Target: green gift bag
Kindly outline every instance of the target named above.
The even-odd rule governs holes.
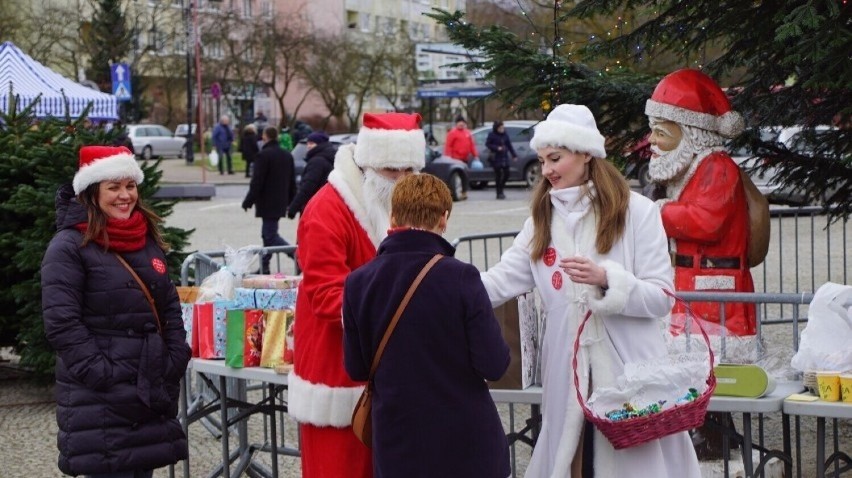
[[[242,368],[244,364],[245,334],[245,310],[240,309],[236,310],[228,310],[226,324],[226,339],[225,362],[227,367]]]

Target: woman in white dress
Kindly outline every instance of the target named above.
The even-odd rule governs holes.
[[[536,185],[532,196],[531,215],[512,245],[503,255],[500,262],[481,276],[494,306],[537,287],[547,316],[542,346],[543,418],[542,429],[525,476],[530,477],[701,477],[697,459],[687,432],[678,433],[634,447],[617,450],[585,420],[574,390],[572,363],[573,346],[579,324],[588,309],[594,312],[582,335],[577,367],[582,394],[587,399],[594,388],[613,386],[625,363],[646,360],[667,354],[659,320],[671,311],[672,301],[662,290],[673,290],[672,273],[666,237],[658,208],[649,199],[632,192],[620,172],[605,159],[604,140],[588,107],[564,104],[555,108],[536,128],[530,146],[537,151],[542,168],[542,180]]]

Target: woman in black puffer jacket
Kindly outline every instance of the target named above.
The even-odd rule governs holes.
[[[185,336],[177,292],[167,273],[163,238],[158,228],[159,218],[141,203],[136,186],[145,178],[131,153],[125,147],[89,146],[80,149],[80,167],[72,184],[61,187],[56,195],[57,229],[43,259],[41,272],[43,317],[47,339],[56,352],[56,386],[59,468],[68,475],[127,477],[151,477],[154,470],[188,457],[187,439],[176,417],[180,383],[191,355]],[[143,282],[153,300],[153,307],[138,281]]]

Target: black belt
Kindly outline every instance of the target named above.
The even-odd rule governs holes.
[[[718,257],[700,256],[700,269],[739,269],[741,263],[739,257]],[[694,256],[676,254],[674,260],[674,266],[681,267],[692,268],[694,265]]]

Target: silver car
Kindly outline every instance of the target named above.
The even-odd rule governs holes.
[[[186,137],[177,137],[167,128],[161,125],[149,124],[127,125],[128,136],[133,145],[136,155],[146,160],[149,160],[156,157],[180,157],[183,153],[183,149],[186,143]]]

